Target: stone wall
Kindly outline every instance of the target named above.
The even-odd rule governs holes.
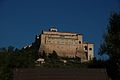
[[[60,32],[52,32],[48,31],[47,33],[47,31],[43,31],[43,33],[41,35],[40,39],[41,43],[40,45],[39,52],[43,53],[41,52],[45,51],[45,53],[52,53],[53,51],[57,51],[55,52],[60,56],[64,56],[62,57],[66,56],[71,57],[75,57],[75,56],[79,57],[83,60],[91,60],[89,59],[93,57],[93,54],[93,44],[89,44],[89,47],[88,44],[83,43],[83,35],[78,34],[74,33]],[[86,50],[90,52],[86,52],[88,53],[86,57],[86,54],[84,49],[84,45],[85,46],[87,45],[88,48],[92,48],[92,50]],[[92,56],[92,57],[88,57],[91,56]]]

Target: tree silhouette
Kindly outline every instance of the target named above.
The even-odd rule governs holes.
[[[110,59],[109,59],[107,67],[108,73],[112,78],[114,80],[120,80],[120,13],[115,13],[113,14],[112,14],[110,18],[109,23],[107,30],[107,31],[104,36],[104,39],[101,45],[99,54],[103,55],[101,54],[106,54],[108,55]]]

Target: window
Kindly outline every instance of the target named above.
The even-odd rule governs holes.
[[[64,38],[66,37],[63,35],[61,35],[62,40]]]
[[[89,50],[92,50],[92,48],[89,48]]]
[[[78,42],[75,42],[75,44],[78,44]]]
[[[88,60],[88,52],[85,52],[86,59]]]
[[[87,50],[87,46],[84,46],[85,50]]]
[[[81,44],[81,41],[79,41],[79,44]]]
[[[61,49],[63,49],[63,46],[61,46]]]

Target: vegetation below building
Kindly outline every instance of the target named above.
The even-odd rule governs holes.
[[[38,51],[37,51],[36,47],[33,47],[35,46],[24,48],[26,49],[22,48],[21,50],[17,49],[13,48],[15,47],[10,46],[7,48],[1,48],[0,51],[0,80],[11,80],[13,79],[12,76],[13,73],[12,72],[14,68],[39,68],[37,67],[42,68],[72,68],[70,69],[75,68],[87,68],[91,67],[89,68],[93,67],[93,62],[97,61],[98,60],[92,61],[89,63],[81,63],[80,58],[76,57],[77,58],[62,57],[58,56],[56,52],[54,50],[52,54],[46,55],[46,53],[41,54],[43,55],[38,55]],[[45,63],[41,64],[40,63],[36,63],[36,62],[39,57],[45,60]],[[101,60],[100,62],[102,62]]]

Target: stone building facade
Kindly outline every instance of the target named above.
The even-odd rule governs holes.
[[[94,56],[94,44],[92,43],[85,43],[83,40],[83,36],[84,35],[75,33],[67,32],[57,32],[59,31],[55,28],[51,28],[51,29],[48,30],[50,31],[42,31],[42,32],[37,38],[39,39],[40,43],[39,51],[41,54],[44,50],[45,53],[49,53],[48,54],[53,52],[54,51],[60,56],[64,57],[68,56],[66,57],[76,57],[76,56],[81,58],[81,61],[87,61],[91,60]]]

